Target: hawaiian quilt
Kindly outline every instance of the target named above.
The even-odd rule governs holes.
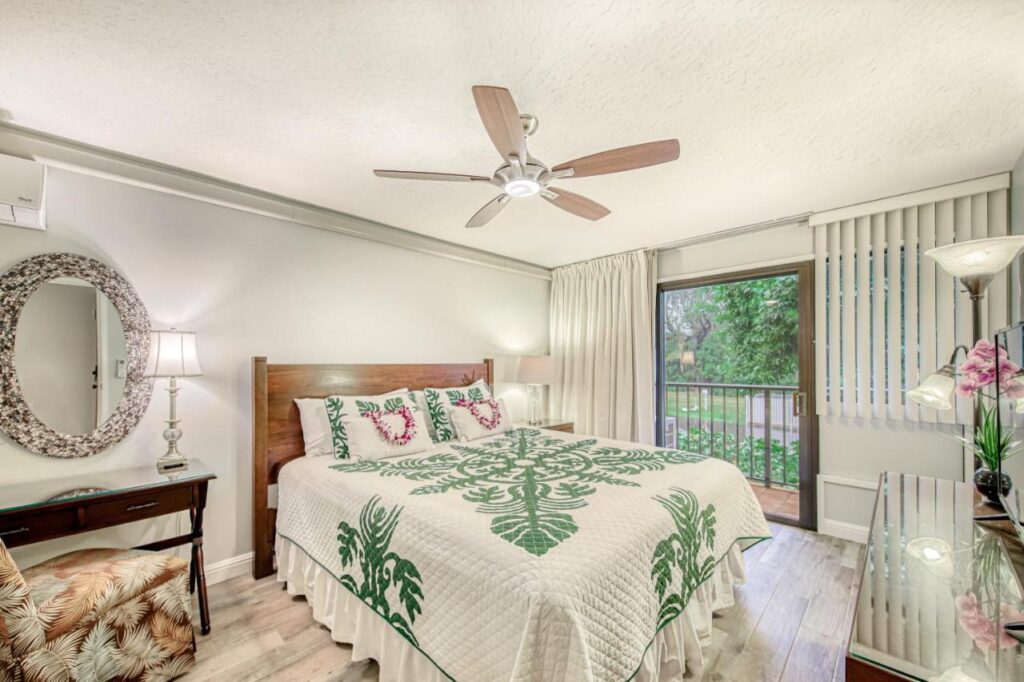
[[[634,676],[655,634],[685,609],[691,596],[736,543],[745,548],[770,535],[764,516],[746,479],[732,464],[685,452],[543,430],[524,428],[466,443],[447,443],[423,453],[380,460],[344,462],[325,458],[304,458],[288,463],[279,476],[278,534],[296,545],[454,680],[564,679],[627,680]]]

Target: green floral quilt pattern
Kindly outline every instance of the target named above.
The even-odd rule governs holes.
[[[478,445],[452,445],[449,452],[422,457],[374,460],[335,465],[333,469],[343,472],[375,472],[382,476],[401,476],[413,481],[432,481],[413,490],[411,494],[422,495],[461,491],[463,500],[475,504],[477,512],[494,516],[490,526],[492,533],[536,556],[542,556],[576,533],[578,526],[571,512],[587,505],[587,498],[597,492],[599,485],[639,487],[628,476],[663,469],[667,466],[703,461],[703,456],[672,450],[625,449],[608,446],[598,447],[596,439],[565,440],[536,429],[516,429],[501,437],[485,440]]]
[[[381,616],[414,645],[418,644],[412,628],[417,615],[422,612],[421,600],[424,598],[421,575],[414,564],[390,550],[390,545],[402,511],[401,507],[388,508],[380,504],[380,498],[374,495],[361,510],[357,528],[342,520],[338,527],[339,555],[345,568],[358,564],[361,582],[357,582],[357,575],[351,572],[343,573],[339,578],[339,582]],[[398,606],[393,604],[394,592],[397,592]]]

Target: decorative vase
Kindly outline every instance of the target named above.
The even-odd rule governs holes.
[[[980,493],[990,502],[1000,507],[1002,506],[1000,499],[1000,491],[1005,497],[1009,492],[1012,485],[1012,480],[1005,474],[999,474],[984,467],[979,467],[974,474],[974,481],[976,489]]]

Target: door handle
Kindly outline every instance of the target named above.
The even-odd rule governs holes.
[[[794,392],[792,395],[792,415],[795,417],[806,417],[806,392]]]

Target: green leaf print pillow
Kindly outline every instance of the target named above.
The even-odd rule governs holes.
[[[434,431],[433,435],[435,444],[456,440],[456,433],[451,421],[450,412],[459,400],[466,399],[474,401],[485,400],[493,397],[490,389],[485,381],[481,379],[468,386],[445,388],[427,388],[423,390],[429,419]]]
[[[346,429],[342,416],[354,414],[370,411],[381,411],[388,412],[397,410],[404,406],[408,407],[415,412],[419,411],[415,401],[410,393],[406,392],[375,396],[331,396],[325,399],[325,403],[334,446],[334,454],[336,459],[350,459],[350,450]]]

